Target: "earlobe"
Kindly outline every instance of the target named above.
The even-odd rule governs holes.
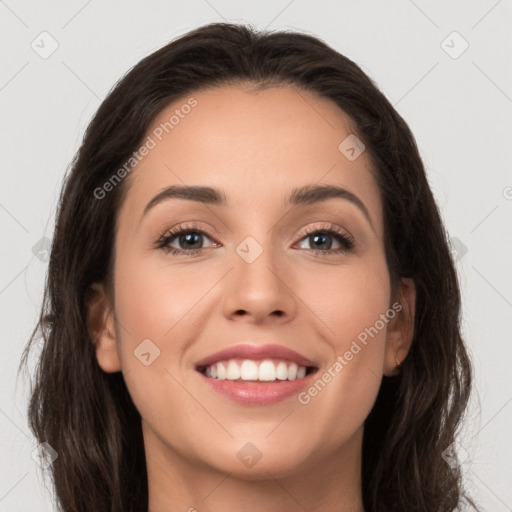
[[[96,354],[96,358],[100,367],[107,373],[113,373],[121,370],[121,364],[118,351],[117,341],[112,308],[111,307],[103,284],[95,283],[88,290],[85,303],[87,315],[87,325],[91,340],[95,348]]]
[[[384,366],[384,374],[388,376],[398,375],[401,367],[409,352],[414,335],[414,324],[416,305],[416,289],[414,281],[410,278],[402,278],[400,283],[396,301],[392,305],[393,309],[398,312],[390,322],[387,331]]]

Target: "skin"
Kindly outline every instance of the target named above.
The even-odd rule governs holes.
[[[377,396],[382,376],[396,373],[396,358],[403,362],[411,344],[415,297],[414,282],[404,278],[393,297],[384,250],[382,204],[367,151],[351,162],[337,148],[351,132],[349,118],[330,102],[287,86],[255,92],[247,85],[215,88],[192,95],[199,104],[131,171],[126,198],[118,214],[114,274],[114,301],[99,283],[87,317],[95,343],[98,364],[106,372],[122,371],[129,391],[142,419],[151,511],[294,511],[363,511],[360,478],[363,424]],[[195,370],[196,361],[221,349],[246,341],[283,344],[315,362],[321,374],[346,352],[359,334],[378,320],[398,299],[404,308],[305,406],[294,396],[276,404],[264,406],[240,406],[210,390]],[[351,201],[337,198],[301,207],[284,207],[284,200],[292,188],[322,183],[338,186],[353,192],[366,206],[372,223]],[[192,222],[207,232],[201,253],[192,256],[175,255],[155,246],[161,234],[180,224]],[[143,216],[144,208],[164,187],[187,184],[222,188],[228,204],[214,206],[177,198],[161,202]],[[314,254],[312,240],[304,232],[305,227],[321,229],[327,222],[352,235],[356,244],[351,252],[333,253],[339,243],[333,238],[331,254]],[[261,245],[263,253],[250,265],[235,250],[248,235]],[[161,354],[147,367],[134,354],[135,348],[149,338]],[[248,442],[252,442],[263,456],[252,468],[241,463],[236,453]],[[187,101],[186,97],[162,111],[148,134]],[[175,237],[172,248],[188,249]]]

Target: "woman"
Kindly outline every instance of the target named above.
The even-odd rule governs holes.
[[[260,33],[242,25],[210,24],[186,34],[141,61],[114,87],[92,120],[63,189],[51,254],[45,299],[39,323],[44,341],[29,409],[30,425],[40,443],[46,442],[59,454],[50,467],[57,497],[64,511],[233,511],[451,511],[467,501],[453,444],[471,390],[471,366],[459,329],[460,299],[457,279],[446,236],[412,133],[384,96],[356,64],[312,36],[286,32]]]

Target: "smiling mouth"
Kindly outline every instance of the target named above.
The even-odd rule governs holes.
[[[296,363],[282,360],[264,359],[260,360],[244,359],[230,359],[203,366],[199,366],[195,369],[208,378],[216,380],[228,380],[240,382],[257,382],[274,383],[299,380],[316,372],[318,368],[311,366],[301,366]]]

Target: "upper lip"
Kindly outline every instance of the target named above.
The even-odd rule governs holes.
[[[288,360],[295,363],[299,366],[316,367],[313,362],[297,352],[284,346],[275,344],[258,345],[245,343],[226,348],[209,355],[196,363],[196,368],[205,367],[217,362],[224,360],[235,358],[255,359],[276,358]]]

